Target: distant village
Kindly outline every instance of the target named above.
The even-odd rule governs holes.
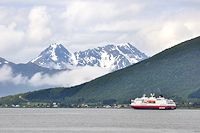
[[[85,103],[79,104],[63,104],[54,102],[52,103],[44,103],[30,102],[26,102],[28,103],[19,104],[21,105],[17,104],[13,104],[9,105],[8,104],[0,105],[1,108],[130,108],[130,105],[128,104],[115,104],[111,105],[95,104],[83,104]]]

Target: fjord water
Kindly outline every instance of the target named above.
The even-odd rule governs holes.
[[[6,108],[2,108],[0,111],[0,132],[3,133],[134,133],[132,132],[147,133],[145,132],[152,133],[162,132],[169,133],[200,133],[200,110],[145,110],[123,109],[40,109]]]

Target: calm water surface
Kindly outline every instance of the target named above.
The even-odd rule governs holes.
[[[136,132],[143,133],[200,133],[200,110],[145,110],[123,109],[0,109],[0,133],[132,133]]]

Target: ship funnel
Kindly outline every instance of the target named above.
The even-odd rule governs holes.
[[[153,93],[151,93],[150,96],[153,97],[156,95]]]

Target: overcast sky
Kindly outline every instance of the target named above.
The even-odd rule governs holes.
[[[52,43],[61,43],[70,50],[75,51],[105,45],[109,43],[123,43],[127,42],[131,43],[140,50],[150,56],[159,52],[180,42],[200,35],[200,0],[80,0],[29,0],[0,0],[0,56],[14,62],[26,62],[34,58],[45,48]]]

